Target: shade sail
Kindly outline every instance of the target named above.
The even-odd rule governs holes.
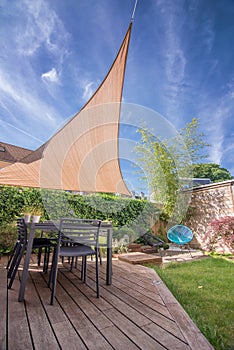
[[[60,130],[48,141],[21,161],[0,170],[0,184],[68,190],[87,192],[116,192],[128,195],[130,194],[123,180],[119,164],[118,151],[118,143],[119,123],[124,77],[129,44],[132,24],[131,22],[115,60],[107,75],[95,93],[80,111]]]

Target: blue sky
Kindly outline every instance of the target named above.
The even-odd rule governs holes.
[[[0,0],[0,141],[32,149],[36,149],[81,108],[96,89],[108,71],[118,51],[129,24],[135,0],[32,0]],[[123,98],[124,102],[142,105],[159,113],[163,116],[178,130],[194,117],[199,119],[201,127],[209,144],[209,161],[220,164],[234,174],[234,118],[234,0],[139,0],[133,25],[124,85]]]

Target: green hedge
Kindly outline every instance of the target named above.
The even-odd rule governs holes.
[[[151,223],[152,217],[158,217],[159,212],[155,205],[145,200],[139,200],[121,197],[108,194],[93,194],[85,195],[73,194],[69,192],[15,187],[7,186],[0,186],[0,201],[1,205],[0,214],[0,253],[3,246],[3,241],[6,242],[6,231],[9,236],[9,225],[14,228],[14,223],[17,217],[20,217],[31,208],[41,209],[41,220],[56,219],[64,217],[76,216],[82,218],[91,218],[105,220],[111,220],[113,224],[116,228],[120,228],[124,226],[128,229],[130,228],[138,234],[148,229]],[[3,251],[6,251],[5,242]]]

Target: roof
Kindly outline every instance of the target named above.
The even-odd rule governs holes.
[[[17,146],[10,144],[2,142],[0,142],[0,161],[8,162],[13,163],[19,161],[23,158],[26,157],[34,151],[28,149]]]

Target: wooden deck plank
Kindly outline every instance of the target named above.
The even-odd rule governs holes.
[[[139,349],[136,345],[115,326],[110,319],[111,325],[103,328],[103,324],[97,324],[97,326],[100,332],[108,341],[114,349],[119,350],[125,349],[125,348],[130,350]],[[95,291],[90,289],[87,285],[79,282],[75,276],[71,276],[70,272],[65,270],[64,273],[66,276],[66,272],[76,286],[78,285],[85,294],[87,296],[89,296],[91,302],[95,305],[100,309],[103,314],[105,311],[108,316],[108,310],[113,309],[113,307],[107,301],[102,298],[95,298]],[[77,290],[74,294],[77,295]],[[102,307],[104,303],[104,308]],[[74,316],[77,317],[77,314]],[[95,322],[96,323],[96,319]]]
[[[7,330],[6,327],[7,307],[6,303],[7,293],[7,273],[5,267],[7,261],[5,257],[1,257],[3,258],[0,258],[0,316],[0,344],[0,349],[6,349],[6,341],[7,339],[6,334]]]
[[[132,282],[125,278],[125,279],[118,275],[118,279],[115,275],[111,278],[113,279],[113,284],[119,289],[120,289],[132,298],[133,298],[140,302],[142,308],[142,304],[147,306],[159,313],[160,313],[168,318],[173,319],[162,299],[157,292],[155,288],[155,292],[150,291],[140,286],[136,287],[135,283]],[[105,277],[104,275],[100,273],[100,274],[103,280]]]
[[[107,291],[101,285],[101,296],[113,306],[113,308],[109,308],[108,310],[102,311],[115,325],[117,327],[129,338],[129,331],[131,335],[131,341],[141,348],[144,341],[145,346],[144,350],[150,348],[159,349],[164,348],[156,341],[155,341],[145,333],[141,331],[142,325],[147,325],[150,321],[146,317],[132,309],[126,304],[117,298],[112,293]],[[83,288],[77,281],[76,277],[71,276],[68,278],[73,278],[74,283],[77,284],[77,288]],[[92,299],[93,299],[94,290],[93,289],[92,294],[88,293]],[[68,270],[64,270],[63,274],[70,274]],[[112,286],[108,286],[107,289],[111,289],[116,288]],[[93,288],[95,288],[95,284],[93,280],[92,282]],[[133,338],[132,333],[136,333]],[[87,285],[83,285],[87,289]],[[79,276],[79,271],[77,273]],[[76,273],[73,275],[76,276]],[[89,281],[90,284],[90,278]]]
[[[133,341],[140,349],[155,350],[165,350],[165,348],[147,334],[133,322],[131,321],[124,315],[118,311],[113,309],[108,311],[107,317],[110,317],[115,325],[119,328],[119,330]]]
[[[135,321],[141,323],[143,319],[143,324],[150,322],[145,318],[141,318],[142,314],[140,317],[140,321],[136,319],[140,316],[135,313],[135,314],[134,322],[129,319],[129,310],[126,310],[127,305],[124,306],[120,300],[121,306],[121,310],[119,310],[120,305],[118,303],[118,299],[114,296],[109,293],[101,286],[100,286],[102,298],[103,298],[115,307],[113,307],[103,311],[107,318],[110,319],[113,324],[128,338],[140,349],[155,349],[157,350],[166,349],[160,345],[157,341],[155,341],[149,336],[145,333],[141,331],[141,327],[135,324]],[[92,280],[92,286],[95,290],[95,284]],[[81,284],[77,284],[77,288],[81,288]],[[84,288],[88,289],[88,286],[84,284]],[[107,286],[108,289],[114,287],[112,286]],[[102,294],[108,294],[108,297],[104,295]],[[95,292],[92,290],[92,295]],[[65,274],[69,272],[64,271]],[[74,272],[74,277],[76,274]],[[76,278],[73,279],[76,281]],[[112,300],[115,299],[115,302]],[[86,293],[90,295],[90,293]]]
[[[123,315],[127,315],[128,320],[132,322],[140,328],[146,330],[147,333],[157,340],[161,337],[163,340],[162,345],[166,347],[172,345],[173,341],[175,349],[187,350],[189,349],[188,344],[185,344],[185,339],[182,334],[175,322],[155,312],[155,311],[144,305],[143,306],[143,310],[141,309],[142,305],[138,301],[134,301],[134,299],[124,293],[118,288],[110,286],[106,286],[106,288],[104,284],[100,287],[101,291],[100,292],[102,297],[110,302],[116,310],[117,310]],[[87,283],[94,286],[94,280],[90,279],[87,282]],[[89,277],[95,278],[95,274],[89,272]],[[152,333],[151,329],[154,329],[154,333]],[[147,328],[148,324],[152,327]],[[134,288],[134,284],[132,287]]]
[[[122,314],[126,313],[127,314],[129,319],[134,319],[135,323],[140,327],[150,322],[149,321],[144,315],[143,315],[135,310],[115,295],[115,288],[114,286],[110,286],[106,289],[102,286],[100,286],[100,291],[101,297],[108,301],[113,308],[119,310]],[[94,287],[95,283],[92,279],[88,279],[90,280],[87,280],[87,284]]]
[[[167,317],[172,319],[172,317],[167,308],[165,305],[162,305],[160,296],[157,299],[157,301],[152,299],[151,295],[150,295],[146,292],[145,294],[138,291],[140,290],[132,288],[132,284],[131,284],[127,286],[120,281],[115,280],[115,286],[117,287],[133,298],[140,302],[142,308],[142,305],[145,305],[149,307],[153,310]],[[156,295],[155,298],[156,300]]]
[[[159,277],[158,278],[162,282],[156,286],[158,288],[162,296],[176,322],[183,333],[191,348],[191,349],[198,350],[203,349],[212,350],[213,348],[211,345],[201,332],[188,315],[182,307],[177,301],[172,294],[165,285]]]
[[[173,335],[177,338],[180,339],[179,343],[180,345],[180,341],[185,342],[185,339],[181,331],[175,321],[170,318],[164,316],[157,311],[153,310],[148,306],[142,303],[134,298],[130,295],[135,286],[132,283],[132,288],[129,289],[129,294],[121,290],[121,288],[116,288],[116,284],[114,288],[103,285],[105,292],[101,288],[102,297],[111,300],[112,305],[119,310],[124,313],[125,311],[128,315],[129,319],[133,320],[138,326],[142,327],[150,322],[154,322],[155,332],[161,332],[162,336],[168,334],[169,336]],[[94,279],[94,274],[89,273],[89,278],[91,275]],[[93,281],[87,281],[87,283],[93,283]],[[107,294],[111,292],[111,297]],[[140,319],[142,315],[144,318]],[[120,300],[122,302],[120,305]],[[177,342],[177,339],[174,340]],[[141,297],[144,298],[144,296]]]
[[[181,332],[178,328],[174,320],[172,320],[164,316],[163,315],[138,301],[133,298],[125,293],[124,294],[119,291],[115,288],[114,293],[117,298],[122,300],[125,305],[125,310],[127,305],[132,308],[133,308],[133,318],[136,311],[141,314],[143,315],[149,320],[155,323],[155,328],[158,328],[160,332],[172,333],[177,337],[183,340],[184,340],[184,338]],[[141,326],[140,323],[139,326]]]
[[[25,301],[27,312],[28,319],[30,324],[30,328],[32,336],[34,346],[36,350],[46,349],[55,350],[59,349],[58,342],[54,333],[54,331],[49,322],[46,314],[37,292],[30,277],[27,281],[27,286],[25,296]],[[34,273],[39,273],[38,271]]]
[[[124,278],[125,274],[126,275],[128,280],[131,282],[135,283],[136,286],[145,289],[154,293],[159,293],[155,289],[153,282],[152,284],[152,279],[147,270],[149,270],[151,270],[147,268],[147,269],[143,266],[139,265],[132,265],[119,261],[115,263],[113,268],[117,275],[119,274]]]
[[[56,298],[61,305],[66,304],[73,303],[73,308],[72,312],[67,315],[88,349],[92,350],[97,349],[112,349],[111,345],[107,341],[100,332],[98,328],[105,328],[111,326],[112,324],[95,306],[94,304],[90,303],[86,296],[81,293],[74,285],[73,283],[69,283],[69,280],[61,273],[59,273],[58,283],[58,287],[56,293]],[[63,295],[63,304],[61,303],[60,294],[62,292],[66,292]],[[62,287],[66,283],[66,291],[64,291]],[[81,281],[77,279],[77,283],[79,283],[82,285]],[[71,274],[68,270],[67,273]]]
[[[180,339],[177,338],[170,333],[163,330],[158,327],[155,327],[155,323],[152,323],[142,327],[144,331],[155,339],[159,341],[166,349],[181,350],[190,350],[190,347],[188,343],[184,342]]]
[[[76,302],[80,307],[84,313],[85,313],[98,329],[105,328],[113,324],[105,317],[100,309],[96,307],[95,303],[93,303],[93,299],[98,302],[95,291],[86,289],[86,294],[82,294],[83,287],[86,287],[75,274],[69,272],[68,270],[64,269],[60,276],[59,280],[61,284],[66,283],[66,289],[69,294]],[[72,283],[67,284],[70,279]]]
[[[32,341],[30,331],[28,325],[27,315],[24,303],[18,303],[18,292],[20,283],[17,275],[14,281],[12,289],[8,290],[8,349],[11,350],[17,349],[21,350],[28,349],[32,348]]]
[[[131,339],[126,336],[121,330],[114,325],[112,326],[104,328],[106,329],[101,330],[101,332],[109,342],[113,349],[118,350],[124,350],[122,349],[131,350],[135,350],[140,348],[134,344]]]
[[[49,305],[50,299],[50,290],[47,285],[45,278],[43,278],[42,274],[36,273],[31,273],[31,277],[36,289],[44,308],[47,315],[49,321],[55,333],[59,344],[62,348],[71,350],[75,350],[78,348],[82,350],[86,348],[83,342],[76,331],[72,323],[66,315],[66,314],[59,304],[55,301],[54,305]]]

